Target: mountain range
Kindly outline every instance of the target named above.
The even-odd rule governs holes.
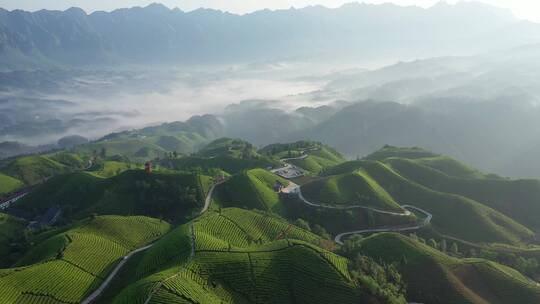
[[[334,9],[319,6],[275,11],[265,10],[243,15],[238,15],[210,9],[200,9],[189,12],[168,8],[160,4],[88,14],[80,8],[71,8],[65,11],[42,10],[34,12],[0,10],[0,68],[5,70],[30,68],[124,64],[171,64],[250,62],[276,59],[301,60],[321,58],[337,61],[350,60],[367,62],[392,58],[405,59],[454,54],[468,54],[540,41],[540,25],[516,19],[509,11],[474,2],[465,2],[452,5],[442,2],[428,9],[410,6],[404,7],[390,4],[376,5],[353,3]]]

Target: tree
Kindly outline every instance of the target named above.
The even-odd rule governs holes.
[[[175,158],[179,157],[178,156],[178,154],[176,150],[174,151],[173,152],[174,159]]]
[[[458,244],[455,242],[453,242],[451,248],[451,252],[456,255],[459,255],[459,251]]]
[[[293,223],[297,226],[306,230],[311,231],[311,228],[308,222],[300,218],[299,218]]]
[[[316,234],[326,239],[330,239],[331,238],[327,231],[321,226],[316,224],[313,228],[312,232],[313,231]]]
[[[432,238],[428,240],[428,245],[436,249],[438,248],[438,245],[436,241]]]
[[[106,158],[106,148],[104,147],[102,147],[100,151],[100,157],[102,158]]]
[[[445,239],[443,239],[440,244],[440,250],[444,252],[448,251],[447,250],[447,243]]]

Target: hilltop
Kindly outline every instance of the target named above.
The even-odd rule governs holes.
[[[208,303],[246,303],[256,301],[267,303],[292,303],[298,300],[307,303],[327,303],[333,301],[341,303],[356,303],[358,299],[379,303],[389,301],[384,297],[394,297],[394,303],[405,303],[399,295],[381,295],[374,293],[379,287],[375,281],[371,289],[366,285],[358,284],[351,278],[345,259],[318,247],[320,240],[318,236],[294,226],[287,228],[287,223],[266,214],[236,209],[224,209],[219,212],[211,212],[188,224],[181,226],[159,241],[126,271],[139,278],[113,298],[112,303],[137,302],[146,299],[153,303],[164,301],[171,303],[180,303],[185,300]],[[339,293],[331,292],[339,289]]]
[[[459,258],[450,256],[443,252],[411,238],[397,234],[378,234],[361,240],[356,252],[370,256],[376,256],[386,263],[398,263],[399,269],[408,285],[407,300],[424,303],[472,303],[476,304],[487,303],[537,303],[540,299],[540,288],[535,282],[509,267],[483,259],[473,258]],[[451,252],[450,245],[446,251]]]
[[[68,230],[54,235],[39,243],[24,256],[15,268],[0,270],[0,291],[3,303],[22,303],[45,302],[79,303],[103,282],[107,275],[118,261],[129,252],[153,241],[168,231],[170,226],[166,223],[159,220],[142,217],[122,217],[106,216],[82,221],[74,225]]]
[[[103,178],[84,172],[61,175],[51,179],[39,186],[29,194],[15,204],[13,208],[19,211],[23,211],[30,218],[43,214],[51,207],[58,206],[62,209],[63,217],[67,219],[81,219],[94,213],[99,214],[132,215],[145,215],[175,221],[183,220],[192,216],[203,206],[206,195],[209,190],[211,182],[210,177],[188,173],[163,173],[157,172],[148,174],[142,170],[130,170],[109,178]]]

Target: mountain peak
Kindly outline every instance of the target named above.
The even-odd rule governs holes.
[[[170,11],[170,9],[166,6],[160,3],[158,3],[154,2],[145,7],[145,9],[153,11],[158,12]]]

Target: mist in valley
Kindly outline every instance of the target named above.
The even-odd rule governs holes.
[[[210,114],[220,123],[218,135],[246,139],[259,146],[302,139],[313,139],[330,145],[349,158],[363,157],[385,145],[416,146],[452,156],[486,171],[506,176],[540,177],[540,164],[535,157],[540,151],[540,24],[516,19],[509,11],[477,3],[461,3],[456,5],[440,4],[428,9],[390,5],[347,5],[337,9],[314,7],[297,10],[265,11],[244,15],[235,15],[211,10],[186,13],[156,5],[143,8],[88,14],[73,9],[63,12],[37,12],[41,17],[60,16],[77,28],[76,36],[92,52],[85,56],[73,51],[67,42],[59,47],[34,43],[35,52],[41,52],[43,60],[28,56],[15,40],[10,40],[12,50],[23,50],[18,58],[5,51],[0,83],[0,155],[7,156],[57,147],[58,139],[75,135],[94,141],[110,133],[187,120],[194,116]],[[124,14],[140,23],[133,27],[140,31],[141,42],[125,34],[130,28],[128,18],[112,32],[105,34],[103,25]],[[50,53],[51,48],[80,57],[60,57]],[[296,30],[285,36],[281,22],[287,22]],[[67,33],[51,30],[48,34],[62,41]],[[12,12],[3,15],[4,20],[14,20],[18,16]],[[397,20],[408,20],[409,27],[396,27]],[[198,39],[193,39],[202,24],[206,30]],[[237,31],[239,24],[252,26],[251,30]],[[161,16],[163,23],[150,21],[149,16]],[[311,23],[324,17],[325,27]],[[475,25],[468,33],[462,30],[468,25]],[[188,43],[177,37],[179,30]],[[266,27],[269,21],[275,22],[275,27]],[[221,17],[221,27],[214,24]]]

